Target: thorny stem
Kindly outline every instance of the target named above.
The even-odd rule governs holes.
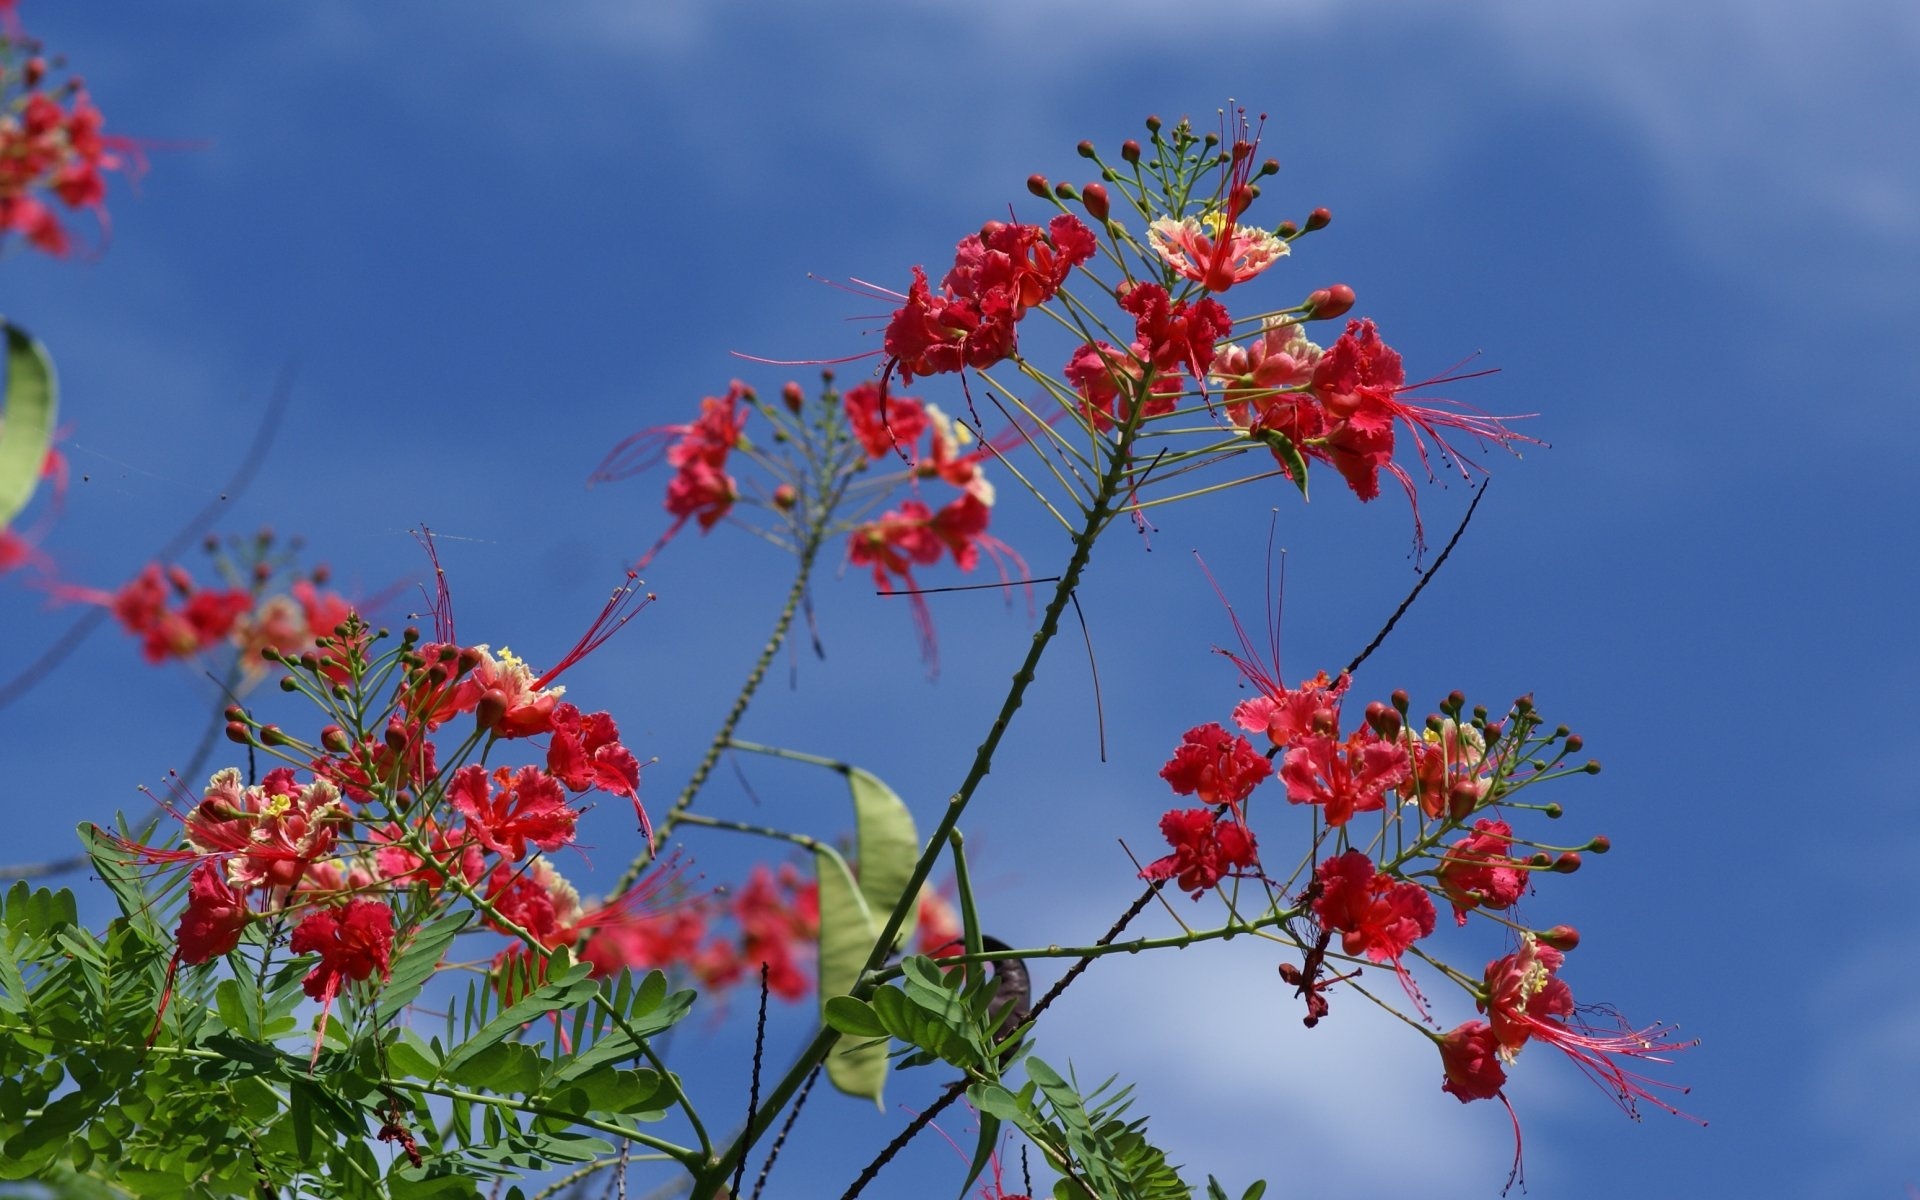
[[[917,897],[982,781],[989,772],[997,749],[1019,708],[1087,565],[1097,538],[1114,514],[1113,499],[1121,491],[1137,432],[1137,416],[1122,427],[1065,566],[1024,659],[1014,674],[1006,697],[976,753],[968,773],[954,793],[901,892],[902,903],[896,905],[878,935],[852,994],[863,999],[879,984],[875,974],[883,965],[905,921],[910,898]],[[740,1134],[727,1149],[697,1174],[691,1200],[713,1200],[736,1162],[763,1135],[814,1066],[823,1061],[839,1034],[822,1026],[788,1072],[769,1093],[758,1119]]]
[[[799,561],[792,586],[771,633],[731,707],[685,787],[655,826],[653,840],[632,862],[609,894],[616,896],[626,892],[663,848],[734,738],[733,734],[786,638],[809,585],[812,568],[824,540],[831,506],[822,504],[809,525],[799,550]]]

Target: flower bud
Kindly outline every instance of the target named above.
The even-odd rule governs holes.
[[[1365,711],[1365,718],[1369,726],[1383,738],[1390,739],[1397,737],[1403,727],[1401,715],[1383,702],[1375,701],[1368,704]]]
[[[1528,860],[1528,865],[1533,868],[1540,869],[1549,868],[1553,862],[1552,857],[1543,851],[1534,853]]]
[[[278,685],[283,692],[292,693],[298,689],[298,685],[291,675],[281,677]]]
[[[782,400],[784,405],[790,413],[798,414],[801,410],[804,402],[804,394],[799,384],[794,381],[789,381],[782,387]]]
[[[1589,775],[1598,775],[1601,771],[1601,763],[1597,760],[1589,760],[1582,768],[1583,772]]]
[[[1070,183],[1064,181],[1055,185],[1052,190],[1052,194],[1059,200],[1066,201],[1077,199],[1079,194],[1076,188]]]
[[[1121,146],[1121,156],[1124,161],[1130,164],[1138,163],[1141,155],[1141,148],[1139,142],[1133,139],[1127,139]]]
[[[321,730],[320,741],[323,748],[333,753],[344,754],[351,748],[351,743],[342,726],[331,724]]]
[[[477,649],[469,647],[460,651],[457,662],[459,675],[464,675],[472,671],[481,661],[481,654]]]
[[[1158,133],[1162,126],[1162,120],[1156,115],[1150,114],[1145,120],[1145,127],[1152,133]]]
[[[384,731],[383,738],[388,748],[397,754],[405,751],[409,741],[407,728],[398,718],[389,721]]]
[[[227,738],[232,742],[243,745],[250,745],[252,741],[251,735],[246,725],[238,721],[229,721],[225,728]]]
[[[1350,310],[1355,300],[1353,289],[1346,284],[1338,284],[1327,288],[1319,289],[1310,294],[1306,303],[1308,319],[1332,319],[1343,315]]]
[[[1572,951],[1579,944],[1580,935],[1574,927],[1562,924],[1545,931],[1539,931],[1534,934],[1536,941],[1551,948],[1564,952]]]
[[[1077,151],[1081,157],[1092,159],[1096,157],[1097,153],[1095,146],[1090,140],[1083,140],[1077,144]]]
[[[1107,189],[1101,183],[1089,183],[1082,191],[1083,200],[1088,214],[1096,220],[1104,223],[1108,218],[1110,209]]]
[[[1304,227],[1307,232],[1313,232],[1326,227],[1330,223],[1331,217],[1330,209],[1324,207],[1313,209],[1306,219]]]
[[[1610,839],[1603,835],[1596,835],[1588,844],[1585,849],[1595,854],[1604,854],[1610,851],[1611,847]]]
[[[38,56],[34,56],[25,63],[23,70],[23,83],[29,89],[37,87],[45,77],[48,67],[46,58]]]
[[[1566,739],[1565,748],[1568,753],[1578,753],[1583,747],[1583,739],[1577,735],[1571,735]]]
[[[480,699],[476,705],[475,712],[476,728],[482,731],[491,732],[505,715],[508,703],[506,694],[499,689],[490,689]]]
[[[273,568],[271,564],[266,562],[256,562],[253,566],[251,572],[254,582],[264,584],[273,575]]]
[[[1562,874],[1570,874],[1575,872],[1582,866],[1582,859],[1578,853],[1570,851],[1561,854],[1554,862],[1552,866],[1552,872]]]
[[[1540,809],[1548,819],[1558,820],[1563,816],[1564,812],[1563,806],[1556,802],[1549,802]]]
[[[298,661],[301,668],[311,673],[318,673],[320,666],[320,656],[313,651],[306,651],[301,654]]]
[[[1256,178],[1277,174],[1281,168],[1278,161],[1270,158],[1264,161],[1256,174]]]
[[[795,488],[790,484],[781,484],[775,488],[772,497],[772,501],[775,507],[783,512],[792,510],[798,501],[798,494]]]
[[[1498,741],[1504,734],[1504,726],[1498,722],[1485,724],[1483,731],[1484,738],[1489,747]]]
[[[243,722],[246,717],[245,709],[238,705],[230,705],[224,710],[223,715],[228,722]]]
[[[1027,179],[1027,188],[1029,192],[1040,198],[1048,198],[1050,194],[1050,184],[1043,174],[1035,173]]]
[[[260,732],[260,739],[265,746],[279,746],[288,744],[290,740],[277,725],[269,724],[261,727]]]
[[[1393,706],[1403,717],[1408,713],[1410,706],[1410,695],[1403,689],[1396,689],[1390,696],[1390,700]]]
[[[446,668],[442,665],[437,664],[426,671],[425,678],[429,686],[437,689],[447,681],[448,675]]]
[[[1277,236],[1283,239],[1291,239],[1298,236],[1299,228],[1291,221],[1281,221],[1275,231]]]
[[[331,577],[331,567],[325,563],[320,563],[313,566],[309,572],[309,580],[317,586],[323,586]]]
[[[1448,790],[1448,811],[1450,819],[1462,821],[1474,812],[1482,797],[1482,788],[1476,780],[1458,780]]]

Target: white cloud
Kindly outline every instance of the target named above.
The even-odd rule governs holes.
[[[1344,1194],[1484,1197],[1498,1193],[1512,1154],[1509,1119],[1495,1103],[1464,1106],[1440,1091],[1440,1059],[1426,1039],[1352,992],[1336,993],[1332,1015],[1311,1031],[1300,1026],[1301,1004],[1276,976],[1277,955],[1248,938],[1230,943],[1112,958],[1092,968],[1099,977],[1065,994],[1039,1030],[1039,1054],[1061,1070],[1071,1059],[1085,1085],[1115,1074],[1138,1087],[1137,1112],[1151,1114],[1150,1135],[1193,1180],[1212,1172],[1235,1195],[1255,1178],[1267,1178],[1275,1195],[1311,1194],[1333,1185]],[[1531,1164],[1538,1178],[1545,1161],[1536,1154]]]

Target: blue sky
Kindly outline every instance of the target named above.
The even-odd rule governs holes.
[[[584,474],[631,430],[681,420],[736,375],[770,391],[788,376],[728,356],[831,357],[867,349],[873,309],[808,277],[903,282],[1008,204],[1032,218],[1026,176],[1083,177],[1074,143],[1134,137],[1146,112],[1208,119],[1230,97],[1271,115],[1265,147],[1284,167],[1265,192],[1276,216],[1329,205],[1335,224],[1299,245],[1276,298],[1344,279],[1419,377],[1474,355],[1502,373],[1453,390],[1492,412],[1539,412],[1525,428],[1554,447],[1496,461],[1490,493],[1452,563],[1355,684],[1428,704],[1455,687],[1493,706],[1528,691],[1608,768],[1565,792],[1573,833],[1606,832],[1616,849],[1532,900],[1530,918],[1581,926],[1575,991],[1704,1039],[1674,1068],[1706,1130],[1654,1113],[1637,1126],[1540,1048],[1514,1071],[1533,1195],[1895,1196],[1919,1178],[1920,1016],[1915,1010],[1912,740],[1895,704],[1920,667],[1913,629],[1915,272],[1920,263],[1919,85],[1920,13],[1896,3],[1604,3],[1216,4],[1198,16],[1135,3],[1012,5],[473,4],[453,7],[28,4],[26,22],[86,75],[111,127],[164,143],[135,193],[114,184],[112,243],[96,262],[48,263],[14,249],[0,265],[0,309],[48,342],[61,368],[76,486],[47,547],[71,577],[107,586],[127,576],[230,475],[280,370],[295,365],[293,409],[260,479],[220,525],[297,532],[363,595],[420,574],[411,525],[438,529],[464,635],[548,659],[566,649],[628,560],[662,529],[661,477],[585,490]],[[1346,662],[1413,581],[1404,504],[1359,505],[1325,479],[1310,505],[1250,488],[1164,512],[1150,548],[1116,537],[1081,595],[1099,654],[1110,754],[1098,762],[1084,662],[1061,647],[968,821],[994,933],[1015,944],[1091,940],[1135,892],[1115,837],[1146,848],[1168,799],[1155,772],[1187,726],[1227,716],[1236,680],[1209,650],[1232,632],[1188,552],[1196,548],[1245,612],[1259,611],[1271,509],[1288,553],[1285,653],[1290,675]],[[1308,1033],[1262,952],[1242,944],[1101,964],[1040,1032],[1042,1055],[1136,1082],[1174,1159],[1238,1185],[1263,1174],[1288,1193],[1497,1195],[1508,1151],[1505,1114],[1444,1097],[1429,1047],[1350,1000]],[[826,662],[802,661],[755,705],[745,736],[861,762],[892,782],[931,825],[1029,636],[1025,615],[981,594],[935,598],[946,669],[927,683],[902,609],[829,572],[817,590]],[[676,792],[770,623],[788,567],[764,545],[727,529],[678,542],[647,579],[662,600],[568,679],[576,694],[619,715],[656,799]],[[103,630],[0,726],[16,856],[49,857],[191,753],[201,692],[191,674],[142,669],[127,641]],[[773,1194],[834,1195],[903,1118],[817,1100]],[[725,777],[702,806],[832,832],[844,823],[832,781],[747,763],[759,810]],[[0,674],[31,658],[66,625],[10,580],[0,591]],[[1063,549],[1005,478],[998,528],[1045,575]],[[882,1196],[958,1184],[952,1153],[931,1139],[882,1176]],[[746,1046],[727,1028],[687,1033],[678,1048],[737,1094]],[[711,880],[738,869],[740,847],[709,838],[690,847]],[[1468,499],[1457,484],[1423,501],[1443,535]],[[604,871],[627,858],[624,823],[608,822],[592,860]],[[918,1107],[939,1082],[903,1079],[889,1099]],[[776,1048],[806,1037],[798,1011],[775,1023]],[[1499,953],[1485,933],[1456,955],[1467,966]]]

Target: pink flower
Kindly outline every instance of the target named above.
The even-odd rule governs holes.
[[[1363,726],[1341,742],[1328,733],[1293,739],[1280,770],[1291,802],[1321,805],[1329,826],[1344,826],[1356,813],[1382,810],[1386,792],[1405,778],[1409,770],[1408,752],[1399,742],[1383,739],[1371,727]]]
[[[1477,907],[1507,909],[1525,892],[1528,871],[1506,853],[1512,839],[1510,826],[1504,821],[1482,819],[1476,821],[1471,834],[1455,842],[1442,859],[1436,871],[1437,882],[1453,907],[1457,924],[1466,925],[1468,911]]]
[[[1220,293],[1259,274],[1289,253],[1288,242],[1262,229],[1232,224],[1223,236],[1213,237],[1199,219],[1162,217],[1148,226],[1148,241],[1156,253],[1181,277],[1200,283],[1211,292]],[[1213,228],[1225,223],[1214,221]]]
[[[1320,890],[1311,907],[1324,929],[1341,933],[1344,953],[1378,962],[1395,962],[1418,940],[1433,933],[1436,918],[1434,906],[1423,887],[1376,870],[1373,860],[1362,851],[1352,850],[1322,862],[1315,876]]]
[[[553,851],[573,842],[578,813],[567,806],[565,794],[556,779],[535,767],[498,768],[490,775],[484,766],[468,765],[457,770],[448,786],[448,796],[457,810],[468,818],[467,829],[481,845],[513,862],[526,855],[528,843],[543,850]]]
[[[1516,952],[1488,964],[1485,975],[1485,994],[1480,1003],[1504,1057],[1511,1059],[1531,1040],[1557,1047],[1629,1115],[1636,1115],[1636,1104],[1642,1100],[1676,1115],[1688,1116],[1656,1092],[1686,1092],[1685,1088],[1652,1079],[1626,1067],[1621,1060],[1638,1059],[1667,1065],[1671,1060],[1661,1055],[1691,1047],[1695,1043],[1676,1040],[1672,1027],[1659,1024],[1636,1030],[1616,1014],[1609,1012],[1610,1030],[1596,1029],[1579,1014],[1568,986],[1556,976],[1566,956],[1528,935]]]

